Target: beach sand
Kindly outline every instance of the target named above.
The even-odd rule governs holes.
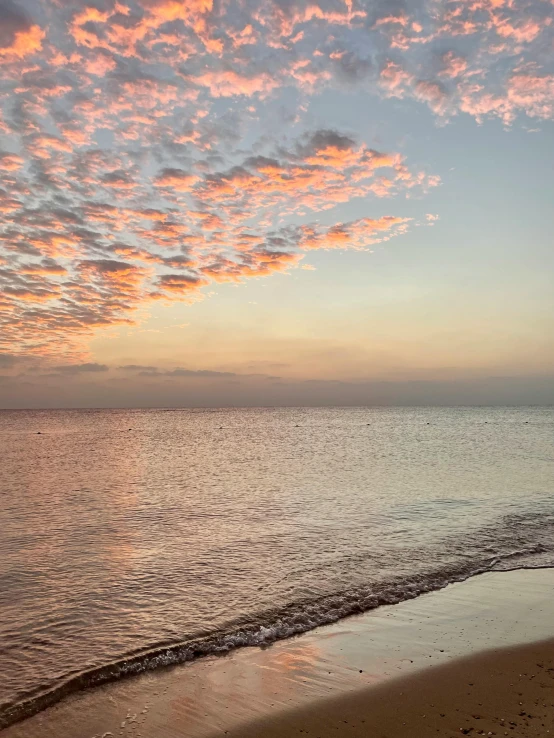
[[[263,648],[243,648],[222,657],[213,657],[148,673],[76,694],[40,713],[3,731],[1,738],[94,738],[117,736],[144,738],[208,738],[226,735],[234,738],[260,736],[369,736],[383,738],[469,735],[554,736],[554,569],[489,573],[394,606],[383,607]]]
[[[230,738],[278,738],[302,735],[323,738],[341,736],[383,738],[429,738],[433,736],[449,737],[459,735],[512,736],[525,737],[554,735],[554,640],[536,644],[502,649],[459,660],[350,695],[318,702],[300,709],[267,717],[227,733]]]

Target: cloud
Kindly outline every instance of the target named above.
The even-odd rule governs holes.
[[[441,55],[441,68],[439,75],[451,78],[456,78],[462,76],[467,69],[468,65],[467,60],[463,57],[458,55],[452,51],[448,51]]]
[[[59,276],[67,274],[67,269],[53,259],[49,258],[45,258],[40,261],[33,263],[21,263],[20,270],[21,274],[37,274]]]
[[[529,68],[520,69],[510,76],[506,83],[504,90],[500,93],[487,92],[485,87],[477,82],[464,84],[460,87],[461,97],[460,107],[463,111],[473,115],[480,123],[487,117],[495,116],[501,118],[506,125],[511,125],[517,117],[518,113],[524,110],[528,117],[549,120],[554,116],[554,75],[543,75],[536,73],[534,65]]]
[[[45,36],[45,31],[32,21],[28,15],[12,0],[0,0],[0,64],[15,60],[21,59],[34,54],[42,49],[42,43]]]
[[[325,228],[312,221],[301,227],[284,223],[309,213],[323,213],[358,197],[389,198],[393,193],[423,192],[439,183],[436,177],[410,170],[401,155],[371,149],[350,135],[327,129],[308,131],[289,144],[274,145],[267,155],[248,155],[229,169],[213,170],[213,166],[160,167],[147,176],[141,175],[138,162],[121,151],[116,156],[99,148],[69,153],[56,143],[47,159],[40,158],[40,176],[47,180],[41,207],[30,206],[6,193],[3,199],[6,209],[3,246],[8,261],[0,270],[0,284],[3,288],[2,337],[5,346],[41,354],[53,352],[62,344],[75,354],[98,329],[133,323],[136,313],[156,300],[195,302],[210,283],[238,282],[290,271],[301,263],[304,250],[318,248],[361,248],[404,232],[408,221],[388,216]],[[32,181],[26,172],[14,172],[14,195],[29,188]],[[50,191],[69,193],[54,200]],[[347,227],[349,237],[339,237]]]
[[[448,107],[448,93],[444,85],[437,81],[421,80],[415,83],[414,92],[416,98],[422,100],[426,101],[433,111],[442,116],[446,111]]]
[[[24,163],[24,159],[20,156],[16,154],[5,152],[0,152],[0,170],[6,172],[17,171],[22,167]]]
[[[301,228],[300,246],[304,249],[339,249],[350,248],[360,250],[366,249],[370,246],[388,240],[394,236],[405,232],[411,219],[392,216],[384,216],[378,219],[365,218],[345,223],[340,223],[328,228],[319,228],[311,226],[305,226]]]
[[[240,377],[264,377],[268,375],[258,373],[252,374],[244,374],[231,371],[224,371],[208,369],[192,369],[180,367],[170,369],[147,365],[132,364],[114,367],[119,370],[132,373],[142,377],[161,378],[165,377],[180,378],[211,379],[226,379]],[[81,364],[70,364],[58,366],[45,365],[42,371],[66,375],[76,375],[86,373],[104,373],[110,371],[111,367],[103,364],[93,363],[85,363]],[[18,357],[8,357],[4,363],[0,353],[0,367],[10,367],[16,363]]]
[[[173,370],[164,372],[164,376],[183,377],[210,378],[227,378],[241,376],[233,372],[226,372],[210,370],[193,370],[182,368],[178,368]]]
[[[371,73],[373,69],[372,61],[370,59],[361,57],[350,51],[339,52],[338,57],[335,57],[335,68],[334,73],[338,79],[352,85],[357,84],[367,79]]]
[[[542,0],[476,0],[452,3],[321,0],[230,0],[222,4],[207,0],[65,0],[48,5],[0,0],[0,61],[6,93],[0,100],[0,172],[0,351],[51,356],[63,349],[69,361],[85,361],[89,341],[99,330],[133,324],[156,300],[195,302],[213,285],[284,274],[301,265],[305,252],[318,248],[365,248],[403,233],[415,223],[405,218],[404,198],[423,196],[441,183],[437,174],[407,160],[397,147],[379,151],[352,131],[333,130],[323,117],[314,115],[321,94],[363,95],[370,108],[376,98],[402,99],[402,105],[425,106],[444,124],[458,114],[513,127],[526,120],[547,121],[554,117],[554,73],[547,51],[552,25],[551,6]]]
[[[189,192],[198,181],[199,177],[179,169],[173,168],[165,168],[154,178],[154,184],[159,187],[165,187],[177,190],[181,192]]]
[[[0,352],[0,367],[4,369],[5,368],[10,368],[16,364],[18,359],[16,355]]]
[[[157,372],[157,367],[153,366],[143,365],[132,364],[130,365],[125,365],[117,367],[119,370],[135,372],[139,371]]]
[[[105,364],[93,363],[84,363],[80,364],[72,364],[60,365],[51,367],[51,370],[57,373],[68,375],[74,375],[86,373],[101,373],[109,371],[109,367]]]
[[[263,99],[280,84],[278,79],[271,75],[264,72],[249,76],[240,73],[233,70],[223,70],[219,71],[210,71],[194,77],[190,78],[195,84],[207,88],[212,96],[216,98],[221,97],[244,96],[250,97],[256,95]]]

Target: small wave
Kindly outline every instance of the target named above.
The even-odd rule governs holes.
[[[323,625],[332,623],[349,616],[362,613],[384,605],[393,605],[445,587],[497,568],[503,562],[508,563],[511,559],[543,553],[545,549],[539,544],[524,550],[513,551],[482,560],[444,567],[422,575],[395,578],[387,582],[288,605],[280,609],[258,614],[232,623],[226,629],[187,639],[177,643],[166,643],[130,654],[120,660],[77,674],[52,688],[36,694],[15,704],[0,705],[0,730],[50,706],[72,693],[158,668],[183,663],[206,656],[221,654],[246,646],[262,646],[306,632]],[[545,564],[537,563],[537,567],[527,565],[521,568],[541,568]]]

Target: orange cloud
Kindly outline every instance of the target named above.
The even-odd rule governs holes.
[[[114,58],[108,54],[102,53],[97,53],[94,57],[86,59],[84,63],[84,70],[89,74],[94,76],[103,77],[106,73],[114,70],[117,66]]]
[[[24,162],[23,158],[17,155],[4,152],[0,152],[0,170],[7,172],[11,172],[19,169],[23,166]]]
[[[301,254],[284,251],[276,251],[265,249],[253,249],[241,255],[241,259],[237,261],[220,256],[215,259],[205,266],[200,267],[201,273],[209,277],[216,282],[242,282],[245,278],[258,277],[265,277],[277,272],[283,272],[292,267],[297,266],[303,257]]]
[[[302,235],[298,246],[303,249],[342,249],[347,248],[359,250],[363,250],[372,245],[388,240],[394,236],[405,232],[411,219],[392,216],[384,216],[378,219],[364,218],[346,223],[340,223],[325,229],[309,226],[300,228]]]
[[[154,178],[154,184],[158,187],[164,187],[179,191],[180,192],[189,192],[199,180],[199,177],[183,170],[172,168],[166,168]]]
[[[16,59],[20,60],[37,53],[42,49],[42,43],[46,35],[45,31],[37,25],[33,25],[25,30],[20,30],[15,32],[13,40],[11,44],[7,46],[0,46],[0,61],[8,61]]]
[[[72,144],[61,138],[54,136],[42,134],[33,139],[28,148],[37,156],[44,158],[50,157],[52,150],[67,153],[71,153],[73,149]]]
[[[95,49],[104,46],[104,44],[96,32],[90,30],[90,24],[97,23],[95,24],[106,23],[110,16],[110,12],[103,12],[94,7],[85,7],[82,11],[75,14],[69,27],[69,31],[73,37],[76,44]]]
[[[161,275],[158,282],[158,287],[161,292],[187,297],[196,292],[202,287],[209,284],[209,280],[196,276],[171,273]]]
[[[149,10],[153,18],[156,18],[160,23],[164,23],[179,20],[187,21],[200,15],[210,12],[213,7],[213,0],[142,0],[142,5]]]

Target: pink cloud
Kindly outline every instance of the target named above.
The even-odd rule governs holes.
[[[456,54],[452,50],[441,55],[442,67],[440,75],[452,78],[456,78],[461,76],[466,72],[468,65],[467,60],[463,57]]]
[[[447,91],[440,82],[425,80],[419,80],[414,87],[414,96],[419,100],[425,101],[434,112],[439,115],[443,115],[447,112],[449,104],[449,97]]]

